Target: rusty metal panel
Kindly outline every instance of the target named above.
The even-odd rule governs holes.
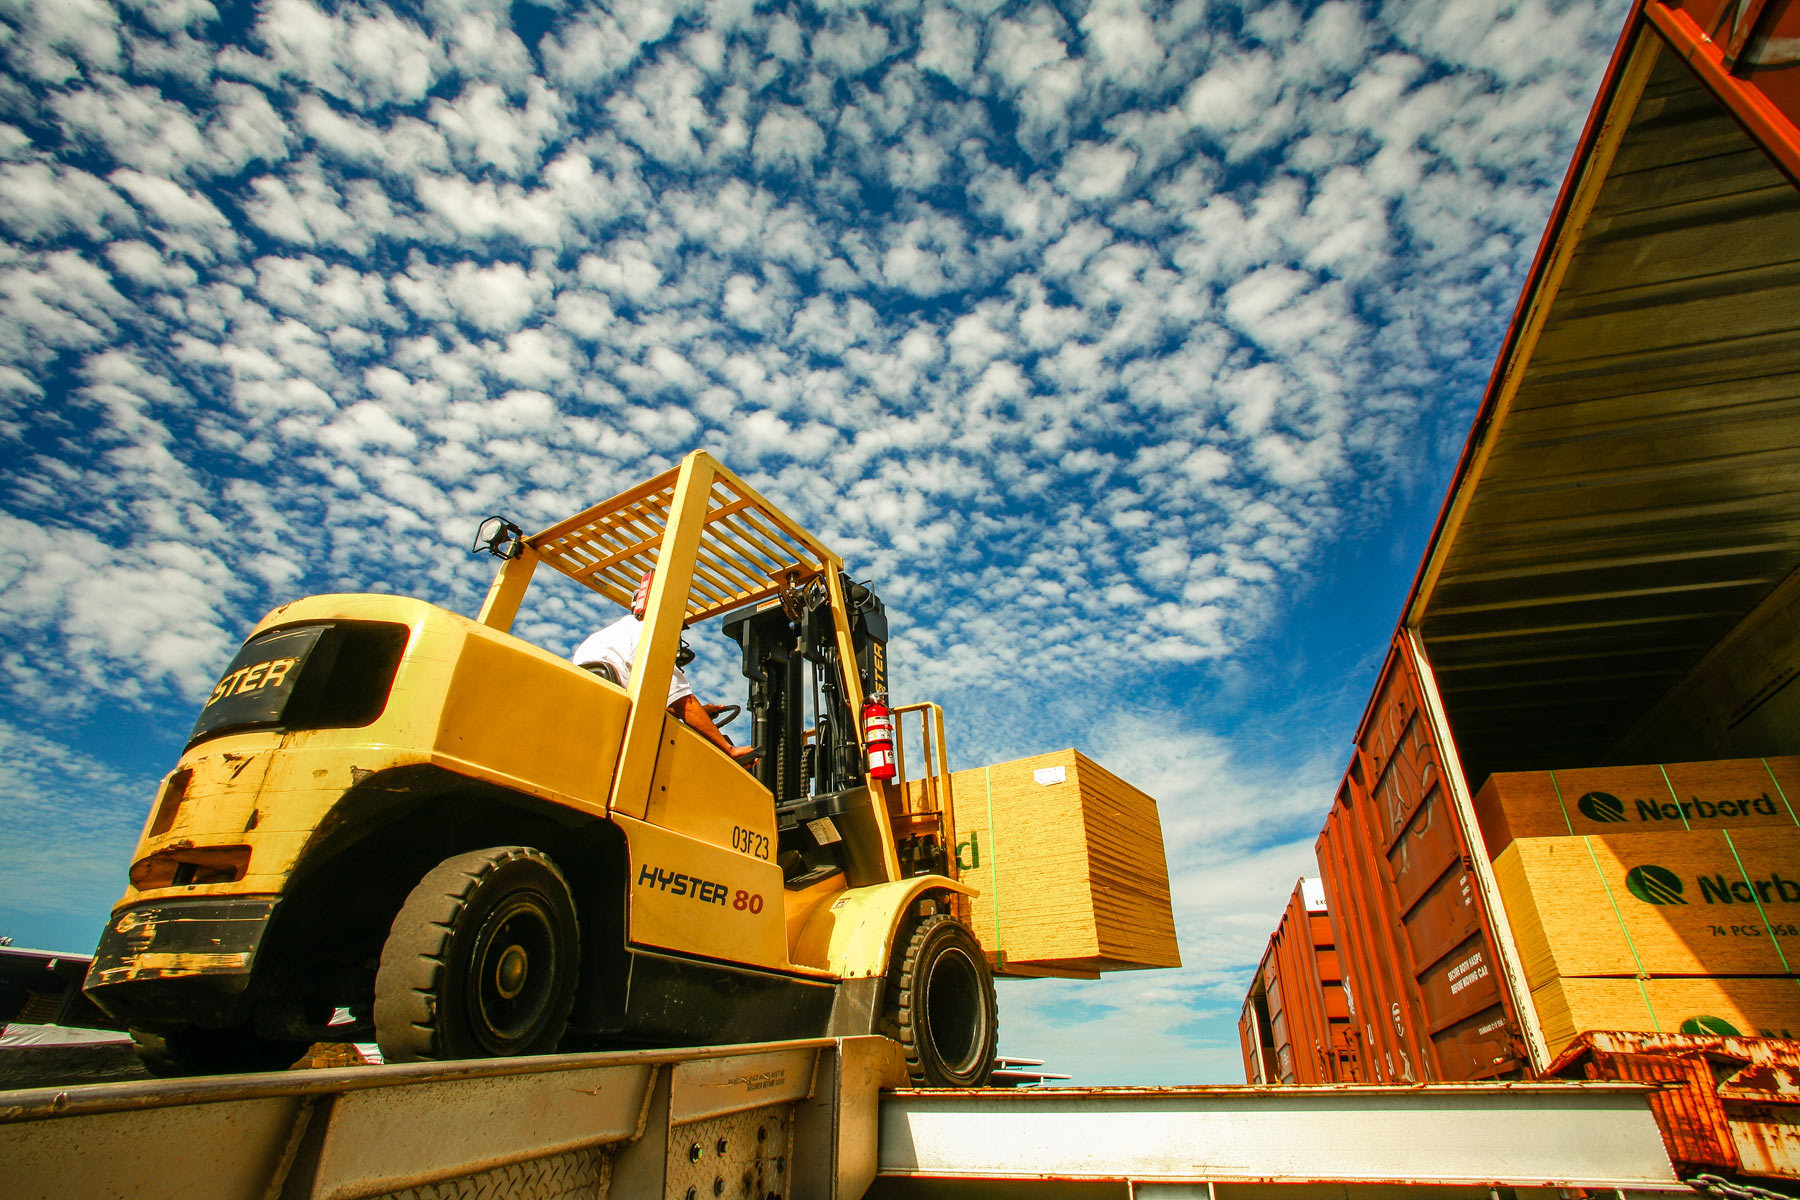
[[[811,1092],[818,1051],[811,1048],[797,1048],[734,1056],[728,1059],[700,1059],[676,1065],[671,1086],[670,1107],[672,1122],[688,1122],[806,1098]]]
[[[1263,1057],[1259,1031],[1259,1022],[1253,1003],[1247,999],[1241,1011],[1238,1026],[1240,1042],[1240,1051],[1244,1064],[1246,1082],[1253,1085],[1267,1083],[1267,1074],[1263,1064]]]
[[[1346,1060],[1339,1051],[1349,1018],[1343,999],[1343,985],[1327,913],[1310,909],[1306,897],[1307,880],[1298,882],[1272,940],[1262,973],[1268,987],[1268,1003],[1278,1055],[1282,1053],[1282,1081],[1300,1084],[1323,1084],[1355,1081],[1358,1076],[1353,1056]]]
[[[302,1106],[299,1096],[273,1095],[246,1098],[230,1104],[191,1104],[176,1108],[126,1108],[116,1111],[51,1118],[50,1099],[42,1106],[47,1119],[10,1122],[11,1104],[0,1104],[0,1170],[8,1200],[61,1200],[81,1196],[146,1196],[149,1180],[166,1196],[214,1197],[218,1200],[262,1200]],[[128,1084],[59,1088],[61,1095],[75,1098],[102,1088],[152,1095],[160,1085]],[[6,1097],[51,1095],[44,1092],[14,1092]]]
[[[1489,1078],[1517,1072],[1526,1066],[1487,911],[1472,872],[1471,840],[1460,821],[1422,690],[1397,638],[1360,730],[1357,754],[1320,842],[1319,855],[1327,884],[1328,906],[1353,999],[1368,1006],[1358,1025],[1366,1046],[1363,1065],[1370,1079],[1431,1081]]]
[[[1315,847],[1328,899],[1328,909],[1340,958],[1360,1077],[1367,1082],[1418,1083],[1437,1078],[1430,1048],[1417,1036],[1422,1024],[1414,987],[1404,967],[1399,918],[1388,891],[1373,871],[1376,860],[1359,810],[1369,803],[1358,787],[1359,765],[1354,761]]]
[[[906,1080],[899,1046],[884,1037],[863,1037],[745,1046],[379,1066],[0,1092],[0,1192],[9,1200],[150,1195],[351,1200],[371,1196],[596,1196],[617,1181],[622,1195],[662,1195],[670,1147],[680,1141],[684,1162],[707,1168],[706,1184],[728,1179],[736,1196],[746,1178],[767,1192],[830,1197],[861,1196],[874,1176],[877,1090]]]
[[[1800,1042],[1788,1039],[1590,1031],[1577,1037],[1552,1065],[1549,1074],[1572,1079],[1632,1081],[1667,1085],[1650,1096],[1650,1108],[1658,1121],[1670,1160],[1683,1175],[1720,1172],[1787,1180],[1800,1179]]]
[[[447,1080],[348,1092],[331,1103],[314,1174],[311,1195],[319,1200],[351,1200],[634,1138],[640,1133],[656,1066],[647,1063],[604,1066],[523,1076]]]

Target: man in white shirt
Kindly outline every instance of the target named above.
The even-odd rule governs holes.
[[[621,685],[628,685],[642,629],[641,615],[631,612],[589,636],[570,657],[575,664],[588,669],[603,664],[610,667]],[[728,706],[701,705],[680,667],[673,667],[667,702],[668,710],[736,760],[745,761],[755,756],[754,746],[737,747],[714,725],[713,716]]]

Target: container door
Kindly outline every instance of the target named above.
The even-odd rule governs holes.
[[[1362,812],[1400,927],[1398,940],[1405,951],[1410,980],[1438,1074],[1441,1079],[1480,1079],[1517,1072],[1525,1065],[1522,1043],[1505,989],[1486,908],[1474,874],[1470,839],[1462,826],[1419,681],[1403,636],[1389,657],[1359,739],[1371,799]]]
[[[1419,1083],[1439,1079],[1429,1041],[1421,1035],[1423,1021],[1399,914],[1386,878],[1384,860],[1372,841],[1363,812],[1371,803],[1362,784],[1361,756],[1352,762],[1315,848],[1327,895],[1328,910],[1343,976],[1350,1025],[1361,1081],[1375,1083]]]

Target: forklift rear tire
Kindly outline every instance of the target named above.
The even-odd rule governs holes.
[[[925,918],[914,926],[904,946],[899,948],[890,980],[887,1019],[902,1047],[913,1084],[928,1087],[977,1087],[987,1084],[996,1060],[998,1014],[992,975],[982,951],[972,932],[953,916],[941,914]]]
[[[150,1075],[169,1077],[279,1071],[290,1068],[309,1048],[305,1043],[266,1039],[247,1029],[213,1029],[194,1027],[157,1034],[132,1029],[131,1035],[138,1058]]]
[[[426,875],[407,897],[383,948],[376,980],[374,1016],[377,1041],[386,1061],[440,1060],[552,1053],[564,1031],[574,998],[580,949],[575,909],[567,882],[551,860],[535,848],[515,846],[490,848],[449,858]]]

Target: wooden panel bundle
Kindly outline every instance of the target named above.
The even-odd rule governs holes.
[[[1180,966],[1160,822],[1154,799],[1070,748],[1041,756],[957,772],[952,777],[956,850],[962,880],[982,893],[972,904],[973,927],[998,974],[1093,976],[1103,971]]]
[[[1473,801],[1489,855],[1497,858],[1514,838],[1572,835],[1797,825],[1794,805],[1800,805],[1800,757],[1789,756],[1670,764],[1498,773],[1490,777]]]
[[[1771,1033],[1800,1028],[1800,825],[1791,806],[1800,796],[1800,760],[1792,757],[1504,774],[1491,777],[1474,802],[1539,1019],[1553,1054],[1583,1029]]]

